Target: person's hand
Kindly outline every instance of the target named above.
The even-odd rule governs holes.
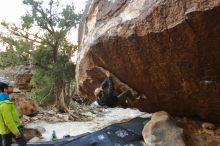
[[[19,125],[18,128],[20,130],[24,129],[24,125]]]
[[[106,76],[108,77],[112,76],[111,75],[109,71],[106,71]]]
[[[20,132],[18,132],[15,136],[16,139],[19,139],[21,136]]]

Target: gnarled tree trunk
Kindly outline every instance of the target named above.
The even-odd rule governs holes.
[[[58,80],[56,84],[57,85],[55,90],[56,90],[55,94],[56,98],[55,102],[55,106],[59,112],[68,112],[67,104],[65,102],[65,82],[62,80]]]

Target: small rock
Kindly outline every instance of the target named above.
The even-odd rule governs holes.
[[[47,112],[48,114],[55,115],[57,113],[55,111],[51,110]]]
[[[68,115],[64,115],[63,118],[65,121],[69,121],[69,116]]]
[[[29,140],[35,137],[39,137],[43,135],[36,129],[32,128],[24,128],[23,131],[23,133],[26,139]]]
[[[28,116],[24,115],[22,116],[23,120],[28,121],[30,121],[31,118]]]
[[[202,130],[198,130],[198,133],[201,134],[203,133]]]
[[[85,112],[87,113],[83,113],[83,115],[87,116],[94,117],[94,114],[90,112]]]
[[[39,141],[41,139],[39,137],[36,137],[32,138],[30,141],[29,139],[29,143],[35,143]]]
[[[184,117],[183,120],[186,124],[188,119],[187,118],[187,117]]]
[[[215,136],[213,135],[215,134],[213,130],[204,129],[203,131],[205,131],[203,132],[211,136]]]
[[[39,119],[39,117],[34,117],[31,119],[35,121]]]
[[[48,119],[52,122],[59,122],[60,120],[60,118],[54,117],[50,119]]]
[[[63,115],[61,114],[57,114],[58,119],[59,118],[63,118]]]
[[[47,131],[46,130],[46,129],[42,127],[38,126],[34,128],[37,129],[41,134]]]
[[[40,118],[38,119],[41,119],[45,117],[42,115],[37,116]]]
[[[202,128],[205,129],[210,130],[214,130],[216,128],[214,124],[206,122],[202,124]]]

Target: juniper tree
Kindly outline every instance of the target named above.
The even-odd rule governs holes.
[[[54,103],[58,110],[63,112],[67,110],[67,106],[69,102],[70,90],[65,90],[70,88],[70,83],[74,80],[75,74],[75,64],[71,60],[72,55],[77,47],[70,42],[67,38],[68,34],[73,27],[77,27],[80,18],[80,14],[75,13],[73,5],[67,5],[62,7],[58,2],[60,1],[50,0],[47,6],[44,5],[42,1],[32,0],[23,0],[23,4],[24,4],[30,8],[23,17],[22,15],[22,20],[20,24],[15,24],[4,22],[0,23],[7,30],[7,34],[1,34],[0,38],[6,48],[5,52],[0,52],[1,67],[13,66],[18,64],[33,65],[35,71],[31,83],[33,87],[31,93],[38,99],[46,98],[50,98]]]

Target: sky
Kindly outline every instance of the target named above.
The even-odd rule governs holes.
[[[21,2],[24,0],[0,0],[0,22],[3,21],[17,23],[21,22],[20,21],[21,16],[24,15],[28,8]],[[61,5],[71,4],[73,3],[75,7],[76,12],[81,12],[83,11],[85,7],[85,2],[88,0],[59,0]],[[70,42],[76,43],[77,41],[78,31],[75,29],[71,31],[69,38],[72,41]],[[47,2],[50,0],[43,0],[43,2]],[[2,28],[0,26],[0,32],[2,32]]]

